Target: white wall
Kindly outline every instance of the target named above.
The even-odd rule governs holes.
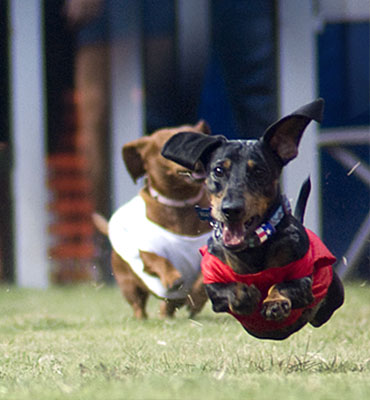
[[[327,22],[341,22],[358,21],[368,21],[370,17],[370,0],[319,0],[319,12],[321,17]]]

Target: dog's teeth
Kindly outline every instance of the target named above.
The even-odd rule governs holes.
[[[245,229],[243,225],[241,224],[225,224],[223,228],[222,237],[223,237],[223,241],[226,246],[237,246],[243,243],[245,236]]]

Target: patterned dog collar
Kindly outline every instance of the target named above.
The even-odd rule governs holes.
[[[280,222],[286,214],[291,214],[291,209],[290,202],[284,194],[282,197],[282,202],[270,219],[266,222],[260,225],[254,232],[256,236],[249,239],[249,247],[254,247],[258,246],[266,241],[271,236],[276,232],[276,227]]]
[[[280,223],[284,216],[291,213],[291,208],[290,203],[286,196],[282,194],[282,199],[281,203],[272,216],[269,220],[261,224],[253,233],[250,237],[246,239],[246,243],[249,248],[257,247],[262,244],[270,238],[276,231],[276,226]],[[214,219],[211,215],[211,208],[203,208],[196,206],[195,208],[197,212],[198,216],[201,220],[205,220],[209,222],[215,231],[215,235],[218,237],[222,234],[220,232],[221,230],[220,223]]]

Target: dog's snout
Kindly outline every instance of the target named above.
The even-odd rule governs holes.
[[[244,211],[244,203],[243,201],[238,199],[236,200],[229,200],[225,199],[222,203],[222,205],[221,210],[225,218],[229,221],[235,221],[239,219],[243,215]]]

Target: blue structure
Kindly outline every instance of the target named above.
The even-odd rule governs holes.
[[[323,227],[323,236],[326,243],[340,260],[339,268],[342,275],[351,274],[356,268],[355,277],[370,278],[370,249],[369,245],[370,233],[369,205],[370,199],[370,172],[369,168],[370,154],[369,144],[370,138],[369,128],[370,122],[370,96],[369,92],[370,82],[370,26],[369,22],[329,23],[318,37],[319,71],[319,93],[326,101],[325,118],[322,125],[321,142],[329,144],[322,147],[321,157]],[[327,136],[331,134],[331,141],[327,141]]]

